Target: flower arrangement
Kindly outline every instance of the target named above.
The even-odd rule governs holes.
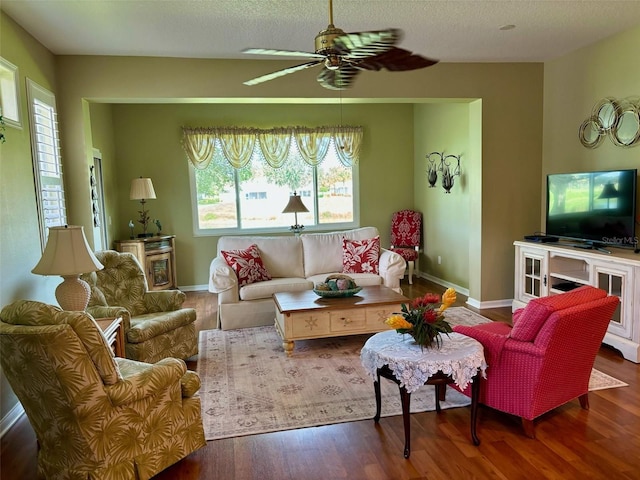
[[[430,293],[415,299],[408,305],[402,304],[402,313],[395,313],[384,322],[401,334],[410,334],[418,345],[430,347],[435,343],[438,349],[442,341],[440,335],[452,332],[450,324],[445,320],[444,311],[456,302],[456,291],[452,288],[448,288],[441,296]]]

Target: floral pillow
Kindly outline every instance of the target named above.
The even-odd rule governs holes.
[[[240,287],[253,283],[262,281],[271,280],[271,276],[265,267],[261,258],[259,250],[256,243],[244,250],[240,250],[220,251],[227,264],[235,271]]]
[[[380,241],[379,236],[373,238],[362,240],[349,240],[343,237],[343,273],[368,273],[379,274]]]

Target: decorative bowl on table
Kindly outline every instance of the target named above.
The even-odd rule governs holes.
[[[327,277],[324,282],[317,283],[313,290],[318,296],[331,298],[348,297],[353,296],[363,289],[361,287],[356,285],[355,281],[349,276],[341,274],[334,274]]]

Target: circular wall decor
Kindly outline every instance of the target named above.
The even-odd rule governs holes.
[[[591,116],[584,120],[579,129],[579,139],[584,147],[593,149],[600,145],[604,137],[608,136],[614,145],[624,147],[629,147],[640,144],[640,97],[630,97],[620,100],[608,97],[600,101],[593,107]]]
[[[581,125],[579,129],[579,138],[582,145],[588,148],[595,148],[600,145],[604,137],[604,131],[597,116],[593,116],[586,119]]]
[[[640,139],[640,110],[637,106],[629,105],[622,110],[614,127],[610,132],[610,136],[612,140],[616,145],[624,147],[632,146],[638,143]]]

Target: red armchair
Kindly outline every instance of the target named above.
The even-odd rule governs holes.
[[[588,385],[594,361],[611,318],[619,302],[617,297],[608,295],[602,290],[587,285],[567,293],[531,300],[525,308],[517,310],[513,316],[513,327],[501,322],[494,322],[473,326],[455,326],[454,331],[473,337],[483,344],[488,367],[486,372],[487,378],[481,380],[479,402],[487,406],[522,418],[522,424],[526,435],[535,439],[534,419],[549,411],[578,397],[582,408],[588,409]],[[470,388],[463,392],[470,397]]]
[[[412,278],[415,266],[419,256],[419,250],[421,241],[422,225],[422,213],[410,210],[403,210],[394,213],[392,217],[391,233],[390,238],[391,243],[390,250],[400,254],[405,260],[408,266],[408,276],[409,284],[412,284]]]

